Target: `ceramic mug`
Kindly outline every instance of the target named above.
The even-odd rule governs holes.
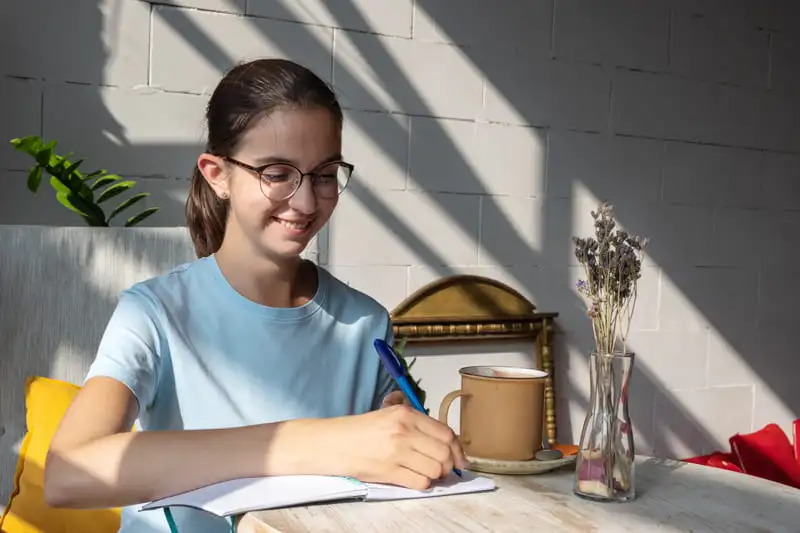
[[[525,461],[533,459],[535,454],[542,447],[544,394],[545,380],[548,374],[541,370],[518,367],[498,366],[472,366],[459,369],[461,377],[461,388],[446,395],[442,401],[439,411],[439,420],[447,425],[450,406],[455,399],[460,397],[460,432],[459,439],[466,454],[478,458],[514,461]]]

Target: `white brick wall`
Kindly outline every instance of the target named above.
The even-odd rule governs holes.
[[[139,178],[162,211],[149,222],[161,226],[180,225],[189,172],[202,140],[202,107],[222,71],[241,59],[282,55],[304,63],[332,82],[346,108],[345,150],[359,170],[322,242],[322,258],[333,272],[392,307],[422,284],[452,272],[475,272],[507,281],[545,310],[561,312],[557,359],[562,440],[577,437],[588,392],[589,326],[572,284],[580,274],[572,254],[570,236],[591,231],[589,212],[599,198],[616,203],[623,226],[652,238],[634,326],[633,345],[639,356],[631,400],[641,451],[680,457],[725,446],[727,437],[775,421],[785,426],[800,413],[796,384],[800,355],[792,334],[797,325],[796,236],[800,230],[800,105],[798,98],[798,4],[785,0],[677,0],[582,2],[575,0],[507,0],[496,6],[477,0],[460,0],[458,10],[445,0],[84,0],[69,2],[3,2],[0,14],[4,53],[0,71],[0,138],[39,133],[86,158],[88,164]],[[56,204],[46,187],[35,197],[24,188],[26,160],[0,143],[0,172],[8,184],[0,201],[0,224],[76,225],[77,219]],[[427,364],[426,380],[437,392],[452,384],[457,359]]]

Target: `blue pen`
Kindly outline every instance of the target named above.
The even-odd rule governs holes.
[[[374,345],[383,365],[390,374],[414,408],[423,413],[427,414],[424,408],[417,397],[409,381],[404,367],[400,361],[398,354],[395,351],[388,343],[381,339],[375,339]],[[453,470],[456,475],[462,478],[462,473],[460,469],[454,467]]]

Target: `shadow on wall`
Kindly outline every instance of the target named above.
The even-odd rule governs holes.
[[[351,44],[383,83],[380,89],[400,104],[396,110],[412,115],[415,138],[422,139],[440,161],[435,168],[410,165],[411,188],[432,192],[424,196],[449,224],[474,244],[482,232],[474,215],[479,209],[493,217],[492,233],[503,237],[479,242],[490,263],[498,263],[516,286],[545,308],[585,322],[568,324],[569,330],[557,338],[560,347],[568,342],[581,355],[590,348],[582,302],[576,297],[568,271],[577,191],[584,187],[597,197],[633,206],[621,209],[623,222],[659,243],[651,252],[665,273],[732,346],[793,411],[800,409],[778,364],[744,347],[740,340],[741,323],[729,320],[730,307],[697,292],[697,287],[685,280],[698,274],[694,264],[674,265],[670,258],[682,257],[685,227],[672,226],[650,215],[660,196],[642,204],[641,195],[619,183],[621,170],[598,175],[590,165],[549,174],[546,198],[522,202],[524,210],[538,210],[545,229],[539,244],[505,214],[504,207],[476,172],[474,161],[440,122],[424,118],[434,114],[387,47],[388,40],[354,34]],[[123,73],[137,70],[118,56],[100,52],[80,63],[79,70],[59,70],[74,63],[51,50],[52,55],[29,58],[30,65],[11,65],[12,74],[22,76],[44,64],[49,84],[13,79],[9,83],[44,90],[43,132],[34,120],[31,133],[67,140],[65,147],[82,146],[103,158],[97,162],[129,176],[186,176],[200,147],[200,123],[206,96],[164,94],[157,91],[107,89],[85,84],[137,84]],[[598,98],[608,102],[608,79],[599,66],[563,71],[549,59],[551,11],[537,14],[537,31],[530,31],[530,12],[484,11],[473,7],[455,12],[445,10],[443,1],[419,0],[418,5],[451,40],[471,46],[461,49],[494,89],[491,102],[497,116],[509,122],[537,126],[529,132],[548,146],[550,160],[558,155],[566,161],[586,158],[580,143],[605,142],[596,132],[606,130],[607,114],[592,114]],[[664,428],[685,446],[702,452],[714,439],[663,385],[644,360],[637,367],[633,385],[633,419],[645,441],[655,440],[654,405],[665,406],[674,427]],[[426,242],[422,228],[394,213],[411,213],[416,205],[392,203],[406,193],[384,193],[356,183],[341,207],[366,210],[440,277],[453,272],[440,252]],[[145,16],[142,2],[117,2],[104,15],[98,4],[83,2],[81,9],[14,7],[14,12],[54,26],[77,16],[86,50],[103,50],[100,39],[127,9],[133,18]],[[219,73],[238,61],[200,29],[187,12],[161,6],[153,12],[159,24],[171,27]],[[262,19],[250,21],[265,43],[273,43],[284,56],[330,59],[330,47],[306,26],[293,25],[290,32],[276,30]],[[407,167],[408,147],[394,141],[408,138],[408,123],[364,113],[349,113],[349,120],[378,144],[398,168]],[[384,110],[386,106],[347,64],[335,57],[331,74],[345,101],[356,97],[359,108]],[[154,202],[182,224],[182,204],[168,198],[188,182],[153,179],[141,180],[141,189],[155,191]],[[165,138],[163,143],[147,145],[128,138],[116,115],[126,124],[142,113],[143,105],[152,111],[152,129],[143,128],[136,137]],[[556,360],[560,394],[584,406],[586,399],[570,378],[572,361]],[[351,1],[328,5],[333,19],[368,24]],[[353,240],[332,229],[329,256]],[[276,4],[277,18],[296,18],[286,2]],[[583,88],[571,96],[558,91],[565,80]],[[76,127],[83,116],[102,127],[86,132]],[[569,134],[547,129],[558,119],[559,126],[586,132]],[[172,119],[184,116],[190,131],[176,131]],[[562,399],[559,424],[562,429],[569,424]],[[157,110],[181,105],[179,112],[156,116]],[[90,355],[97,343],[88,339],[79,341]],[[54,90],[50,81],[77,82]],[[14,169],[26,169],[26,161],[12,160]],[[59,251],[56,246],[48,255],[58,264]],[[645,154],[659,141],[640,144]],[[531,188],[527,196],[541,196],[546,191]],[[187,141],[175,144],[164,131]],[[71,214],[64,211],[65,223],[76,224]],[[13,33],[11,43],[27,41]],[[531,59],[529,50],[546,52]],[[64,110],[68,117],[56,116],[54,110]],[[541,278],[531,275],[535,270],[547,273]],[[155,215],[149,224],[164,224]],[[46,348],[56,354],[57,342]],[[578,213],[588,217],[588,205]],[[15,175],[24,187],[24,174]],[[23,125],[13,135],[25,133]],[[531,173],[544,175],[541,167]],[[70,331],[66,323],[58,331]],[[49,207],[36,213],[55,211]]]

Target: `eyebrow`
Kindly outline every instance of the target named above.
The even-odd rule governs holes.
[[[289,158],[277,156],[266,156],[255,159],[255,165],[260,166],[268,164],[279,163],[290,164],[299,167],[298,162]],[[335,153],[318,163],[314,168],[318,168],[318,167],[331,162],[342,160],[342,153]]]

